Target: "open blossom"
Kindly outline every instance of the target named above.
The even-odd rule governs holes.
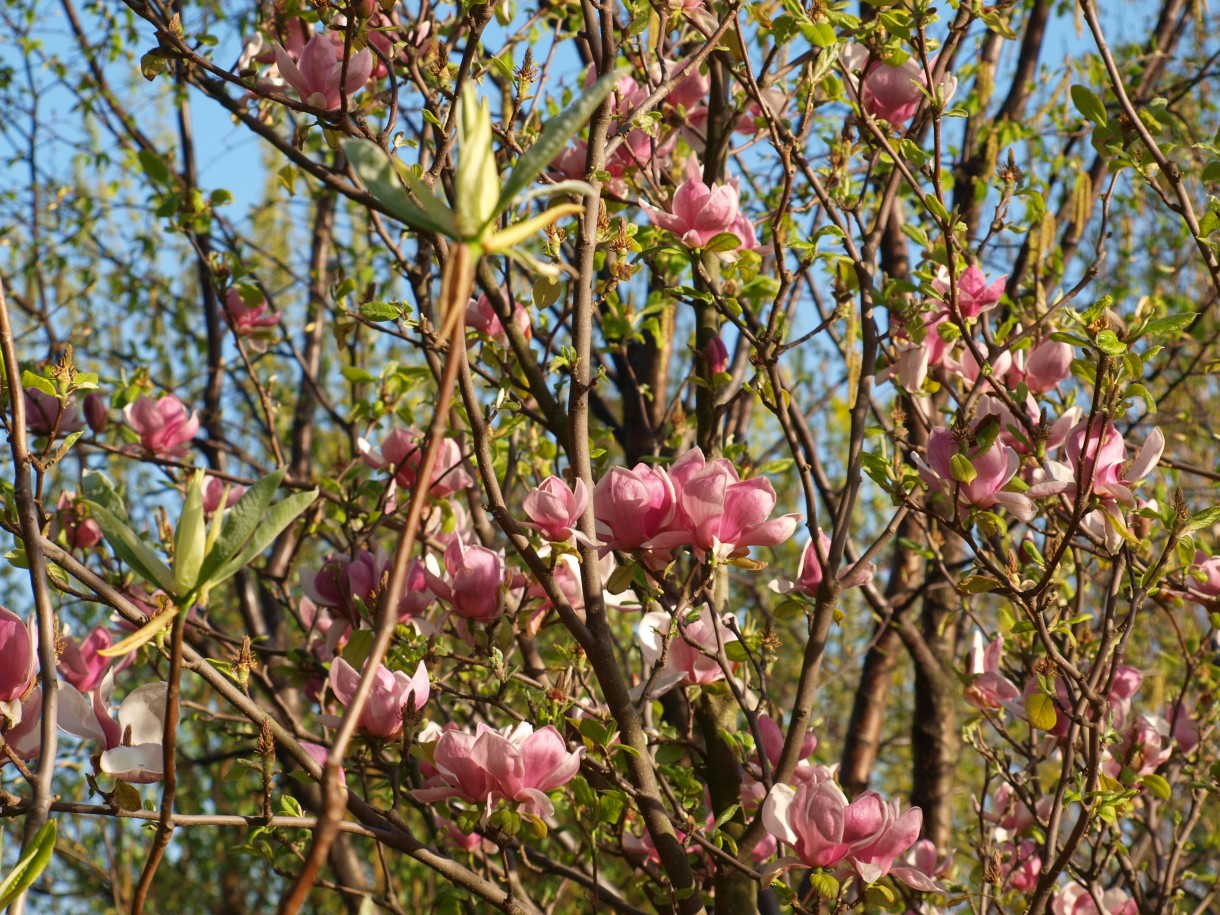
[[[457,615],[470,620],[489,620],[503,613],[505,592],[507,584],[504,558],[501,553],[478,544],[468,545],[456,537],[450,542],[443,555],[446,577],[437,574],[429,568],[424,569],[428,585],[435,595],[450,605]]]
[[[814,541],[810,540],[803,549],[796,581],[778,580],[770,582],[770,587],[778,593],[798,592],[810,596],[815,596],[824,576],[823,570]],[[851,588],[861,586],[871,581],[876,571],[875,563],[866,562],[858,568],[850,567],[842,571],[839,576],[843,588]],[[832,539],[819,528],[817,540],[823,553],[828,553]]]
[[[1139,910],[1137,904],[1126,892],[1119,888],[1111,888],[1100,893],[1102,903],[1100,908],[1087,888],[1078,883],[1071,883],[1056,892],[1051,901],[1051,912],[1055,915],[1138,915]]]
[[[523,507],[530,520],[524,526],[537,530],[548,540],[555,542],[566,542],[579,534],[576,528],[588,505],[589,496],[583,480],[577,479],[574,488],[555,476],[550,476],[527,494],[523,502]]]
[[[93,629],[85,639],[79,643],[69,634],[65,635],[58,665],[59,674],[82,693],[95,689],[102,681],[110,667],[111,659],[103,657],[97,652],[110,647],[113,641],[111,634],[106,628],[100,626]]]
[[[479,331],[495,340],[504,340],[507,336],[506,331],[488,296],[484,294],[471,300],[467,307],[465,319],[466,326]],[[512,305],[512,323],[528,341],[532,337],[532,329],[529,314],[521,303],[510,296],[505,295]]]
[[[850,73],[848,82],[850,91],[870,115],[898,125],[910,119],[925,99],[924,90],[927,86],[927,78],[922,63],[912,56],[896,67],[875,60],[870,63],[870,51],[859,45],[848,43],[841,54],[841,60]],[[947,104],[956,92],[957,78],[946,73],[939,81],[938,89],[943,102]],[[935,70],[935,60],[930,60],[928,69]]]
[[[739,193],[735,183],[715,184],[710,187],[702,181],[702,170],[696,157],[692,154],[687,161],[686,179],[678,186],[668,211],[651,206],[641,201],[640,205],[654,224],[673,233],[687,247],[696,249],[706,247],[719,233],[732,232],[739,214]]]
[[[608,550],[620,550],[628,552],[641,548],[664,530],[674,515],[676,504],[674,487],[665,469],[640,463],[630,470],[624,467],[611,467],[594,488],[593,498],[598,537]]]
[[[23,761],[28,761],[37,757],[41,749],[42,693],[40,685],[34,685],[23,699],[14,700],[11,706],[0,702],[0,726],[5,744]],[[0,752],[0,770],[9,762],[8,755]]]
[[[665,549],[689,544],[700,559],[709,554],[720,560],[746,556],[751,546],[776,546],[791,537],[801,517],[798,513],[771,518],[777,499],[771,483],[762,476],[742,481],[735,467],[725,458],[706,460],[700,448],[695,448],[685,454],[668,471],[673,485],[677,510],[670,526],[651,541],[650,546]]]
[[[962,317],[966,319],[976,318],[982,313],[995,307],[1004,293],[1007,276],[1003,276],[988,284],[986,276],[978,266],[970,264],[956,280],[957,303]],[[948,312],[948,303],[952,290],[947,269],[942,267],[940,273],[932,282],[933,289],[946,301],[946,312]]]
[[[199,430],[200,422],[197,413],[193,411],[188,414],[186,406],[172,393],[156,399],[143,395],[124,409],[124,417],[128,425],[138,433],[141,445],[148,451],[158,456],[180,456]]]
[[[553,814],[553,805],[545,793],[567,784],[578,771],[585,747],[569,752],[561,734],[551,725],[536,731],[530,723],[523,722],[510,729],[494,730],[480,723],[474,735],[453,728],[443,732],[435,746],[433,755],[437,786],[415,790],[414,797],[425,804],[455,796],[473,804],[485,804],[484,822],[497,801],[503,800],[515,805],[521,813],[540,818]]]
[[[111,670],[88,698],[69,683],[61,683],[58,722],[63,730],[77,737],[100,741],[104,748],[98,762],[100,771],[125,782],[142,784],[160,781],[164,775],[162,742],[164,738],[167,683],[157,682],[143,685],[130,692],[112,716],[109,704],[114,685],[114,674]]]
[[[56,429],[55,423],[60,414],[60,402],[58,398],[33,388],[28,387],[23,390],[26,412],[26,428],[32,434],[38,436],[46,436]],[[74,398],[69,398],[58,426],[57,433],[62,436],[79,431],[84,428],[84,421],[79,417]]]
[[[338,43],[328,34],[316,34],[304,45],[298,60],[294,61],[291,55],[277,43],[274,47],[276,63],[281,75],[297,92],[302,102],[315,108],[333,110],[340,106],[343,94],[350,97],[368,81],[373,69],[373,53],[367,48],[353,54],[348,58],[344,80],[343,36],[335,33]]]
[[[638,626],[638,639],[647,674],[665,653],[667,662],[653,682],[650,695],[657,696],[681,685],[704,685],[725,679],[725,671],[717,659],[720,646],[737,640],[737,636],[727,628],[722,620],[718,619],[709,607],[705,606],[697,618],[690,621],[683,619],[678,629],[674,631],[675,619],[665,611],[653,611],[643,615]],[[664,645],[668,635],[668,654]]]
[[[998,636],[984,647],[982,635],[976,631],[969,657],[969,672],[973,677],[966,691],[966,700],[977,708],[998,708],[1016,700],[1022,691],[1001,672],[1000,665],[1004,642],[1003,636]]]
[[[897,379],[896,384],[910,393],[918,393],[922,390],[929,371],[933,368],[946,364],[950,347],[947,341],[941,337],[938,328],[949,320],[947,315],[942,311],[927,317],[927,322],[922,326],[923,335],[919,342],[912,340],[909,330],[901,329],[902,338],[898,344],[893,362],[878,375],[878,380]]]
[[[394,480],[397,486],[408,490],[415,485],[424,451],[423,435],[416,429],[394,429],[385,436],[377,454],[372,443],[364,439],[359,439],[358,446],[366,465],[378,469],[388,468],[394,472]],[[432,474],[431,494],[440,499],[473,486],[474,480],[463,467],[461,449],[455,440],[446,437],[439,447]]]
[[[343,556],[328,556],[319,570],[301,568],[300,576],[302,587],[308,597],[320,606],[341,611],[342,615],[351,623],[358,622],[360,616],[357,604],[357,598],[367,605],[381,585],[390,568],[390,559],[383,549],[378,548],[376,552],[360,550],[354,559]]]
[[[22,709],[21,701],[34,683],[37,659],[37,638],[33,615],[26,621],[8,609],[0,606],[0,725],[6,717],[14,724],[20,722]]]
[[[102,541],[103,535],[97,522],[89,516],[85,505],[78,503],[73,492],[62,492],[58,500],[55,521],[56,526],[63,531],[68,546],[73,549],[87,549]]]
[[[877,792],[865,792],[850,803],[834,780],[803,783],[796,787],[781,783],[773,786],[762,807],[763,823],[768,832],[796,851],[796,858],[783,858],[773,866],[772,873],[799,865],[811,868],[833,867],[841,862],[849,863],[863,880],[872,883],[889,874],[919,889],[934,889],[935,885],[926,874],[906,865],[893,866],[895,859],[915,844],[922,824],[922,813],[917,807],[901,813],[897,799],[888,805]]]
[[[1045,479],[1030,488],[1030,494],[1037,497],[1062,493],[1074,497],[1081,482],[1091,481],[1091,492],[1102,500],[1107,511],[1113,515],[1116,503],[1133,507],[1136,499],[1131,489],[1149,474],[1159,463],[1166,442],[1160,429],[1154,429],[1130,466],[1124,470],[1127,459],[1126,443],[1111,419],[1101,420],[1095,417],[1083,419],[1068,433],[1065,450],[1066,463],[1047,461],[1045,465]]]
[[[264,299],[253,305],[248,306],[237,288],[232,288],[227,291],[223,311],[226,321],[235,333],[246,340],[251,349],[257,352],[264,352],[274,337],[282,316],[277,313],[270,312],[268,304]]]
[[[359,726],[368,733],[386,740],[394,739],[403,733],[404,710],[409,706],[416,710],[422,709],[430,697],[430,683],[427,670],[421,661],[412,677],[400,671],[391,671],[382,664],[377,670],[371,691],[360,715]],[[358,688],[362,673],[357,672],[347,661],[340,657],[333,662],[330,669],[329,683],[339,701],[346,707],[350,703]]]
[[[959,516],[964,516],[970,506],[982,509],[1000,505],[1021,521],[1028,521],[1034,516],[1034,508],[1029,498],[1023,494],[1003,491],[1005,487],[1016,474],[1021,463],[1017,452],[998,439],[986,450],[974,449],[959,450],[958,442],[948,429],[934,429],[928,439],[926,460],[918,455],[912,456],[921,478],[930,488],[952,497],[956,494]],[[968,460],[975,476],[967,482],[954,473],[953,458],[960,453]]]
[[[207,518],[211,518],[217,510],[226,510],[234,505],[246,492],[246,487],[235,484],[229,484],[219,478],[209,476],[205,484],[202,496],[204,513]],[[228,497],[224,495],[228,486]],[[222,498],[224,503],[222,508]]]

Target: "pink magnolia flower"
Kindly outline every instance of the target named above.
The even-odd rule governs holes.
[[[124,409],[124,417],[128,425],[135,430],[144,449],[155,455],[168,457],[181,456],[186,446],[199,431],[200,423],[197,413],[192,411],[188,414],[186,406],[172,393],[156,399],[143,395]]]
[[[224,481],[216,477],[209,476],[205,484],[203,494],[203,505],[205,516],[210,519],[218,510],[226,510],[234,505],[246,493],[246,487],[235,484],[228,484]],[[225,493],[226,487],[228,485],[228,494],[226,499]],[[224,500],[223,506],[220,504]]]
[[[1137,715],[1121,744],[1111,749],[1109,757],[1102,766],[1111,777],[1117,778],[1125,765],[1141,776],[1153,773],[1173,754],[1171,726],[1165,718],[1145,712]]]
[[[980,268],[971,264],[956,280],[957,303],[962,317],[967,320],[978,317],[982,313],[995,307],[1004,293],[1007,276],[1003,276],[988,284],[986,277]],[[945,302],[945,312],[949,311],[948,302],[951,292],[948,270],[942,267],[940,273],[933,281],[932,286]]]
[[[647,671],[659,662],[665,651],[665,642],[668,635],[668,649],[665,665],[655,678],[649,694],[655,697],[682,685],[704,685],[725,679],[725,673],[717,659],[718,647],[737,640],[737,636],[705,605],[699,616],[692,621],[682,620],[677,631],[672,631],[676,620],[666,611],[653,611],[643,615],[638,626],[638,639]]]
[[[697,249],[705,247],[719,234],[732,231],[739,213],[739,193],[734,183],[707,186],[701,178],[702,170],[697,158],[692,154],[687,161],[687,179],[678,186],[668,211],[662,210],[641,201],[640,205],[654,224],[673,233],[687,247]]]
[[[360,615],[357,599],[367,605],[381,586],[390,569],[390,559],[383,549],[379,548],[374,552],[361,549],[353,560],[343,556],[328,556],[319,570],[301,568],[300,581],[306,595],[320,606],[340,611],[349,623],[359,623]]]
[[[1170,592],[1178,596],[1191,599],[1206,607],[1220,604],[1220,555],[1210,556],[1202,550],[1196,550],[1193,561],[1186,569],[1183,575],[1184,590]]]
[[[324,769],[329,755],[329,748],[307,741],[300,741],[300,745],[317,764]],[[340,784],[346,787],[347,783],[345,769],[340,766],[339,773],[339,778]]]
[[[798,592],[810,596],[815,596],[824,576],[822,566],[812,539],[803,548],[796,582],[776,579],[770,583],[770,588],[778,593]],[[842,571],[839,576],[844,588],[851,588],[861,586],[871,581],[875,574],[876,566],[870,561],[857,568],[853,566]],[[817,539],[823,553],[828,553],[832,539],[819,528]]]
[[[58,498],[55,525],[64,532],[65,540],[71,549],[85,550],[101,542],[104,537],[96,521],[88,515],[88,511],[83,504],[77,502],[75,494],[64,491]]]
[[[1122,523],[1115,503],[1134,507],[1135,499],[1132,488],[1151,473],[1159,462],[1165,446],[1164,436],[1159,428],[1153,430],[1131,465],[1124,471],[1127,455],[1126,442],[1111,420],[1090,419],[1084,418],[1067,435],[1065,454],[1066,463],[1051,461],[1045,462],[1045,479],[1030,488],[1030,495],[1036,497],[1062,493],[1074,497],[1080,482],[1091,478],[1091,492],[1103,500],[1103,509],[1118,523]],[[1081,478],[1077,480],[1077,469]]]
[[[856,798],[845,810],[844,839],[853,840],[848,858],[857,875],[866,883],[874,883],[889,874],[914,888],[932,892],[938,888],[927,874],[917,868],[904,865],[894,866],[895,859],[912,847],[918,838],[922,824],[922,811],[916,807],[903,812],[899,801],[895,798],[887,804],[877,792],[868,791]]]
[[[840,57],[849,74],[848,85],[852,94],[867,112],[894,125],[899,125],[911,118],[925,99],[924,91],[928,86],[926,73],[920,61],[912,57],[895,67],[876,61],[870,62],[870,52],[859,44],[847,43]],[[946,73],[941,79],[936,93],[946,105],[952,98],[957,88],[957,78]],[[935,69],[935,59],[929,62],[929,69]]]
[[[88,698],[69,683],[61,683],[58,723],[63,730],[80,738],[100,741],[105,748],[98,762],[99,770],[125,782],[143,784],[160,781],[164,777],[163,754],[167,683],[157,682],[143,685],[130,692],[119,706],[116,715],[112,715],[109,704],[114,685],[114,674],[111,670]]]
[[[1004,642],[1003,636],[998,636],[984,647],[981,633],[975,631],[969,659],[969,671],[973,678],[966,690],[966,700],[977,708],[996,708],[1006,706],[1021,696],[1021,690],[1000,671],[1000,663]]]
[[[1051,901],[1051,910],[1054,915],[1138,915],[1138,905],[1126,892],[1119,888],[1111,888],[1101,893],[1102,904],[1100,909],[1087,888],[1078,883],[1071,883],[1056,892]]]
[[[471,300],[467,307],[465,319],[466,326],[476,330],[495,340],[505,340],[507,335],[505,329],[488,296],[484,294]],[[505,297],[511,302],[513,318],[512,323],[528,341],[532,337],[532,329],[529,314],[520,302],[505,293]]]
[[[991,797],[993,812],[981,814],[983,819],[997,825],[996,834],[999,839],[1004,840],[1016,835],[1029,828],[1045,821],[1053,805],[1053,797],[1046,795],[1035,801],[1035,809],[1031,809],[1008,783],[1002,782],[994,791]]]
[[[367,48],[351,55],[347,62],[346,79],[343,79],[343,36],[336,34],[340,40],[338,44],[328,35],[316,34],[304,45],[298,61],[294,61],[289,53],[277,43],[273,45],[277,67],[283,77],[297,92],[302,102],[315,108],[330,110],[339,108],[344,93],[350,97],[367,82],[372,72],[374,59],[371,51]]]
[[[503,612],[505,592],[507,587],[505,562],[503,555],[479,544],[468,545],[455,537],[446,549],[443,557],[447,578],[443,578],[428,568],[424,569],[428,586],[435,595],[450,605],[455,613],[468,620],[487,620],[495,618]]]
[[[965,517],[970,506],[984,510],[1000,504],[1020,521],[1030,521],[1034,515],[1034,506],[1028,497],[1023,494],[1003,491],[1005,487],[1016,474],[1020,466],[1020,459],[1015,450],[1005,445],[998,438],[986,451],[961,449],[950,430],[940,428],[933,431],[929,437],[926,460],[918,455],[912,455],[921,478],[930,488],[957,499],[959,517]],[[955,477],[952,459],[960,452],[973,468],[974,478],[966,482]]]
[[[1048,339],[1042,339],[1030,352],[1025,361],[1023,379],[1029,391],[1040,394],[1053,390],[1058,384],[1070,377],[1070,368],[1074,355],[1073,349],[1069,344]]]
[[[1042,864],[1038,843],[1031,839],[1025,839],[1018,843],[1005,843],[1000,850],[1008,853],[1001,870],[1006,874],[1008,886],[1021,893],[1031,893],[1036,887]]]
[[[97,653],[111,646],[113,642],[112,634],[105,628],[100,626],[93,629],[85,639],[79,643],[69,634],[64,638],[64,647],[59,659],[58,670],[65,680],[82,693],[88,692],[96,688],[103,680],[111,664],[111,659],[103,657]]]
[[[473,804],[486,805],[483,816],[485,822],[496,802],[503,800],[515,806],[521,813],[543,819],[553,814],[553,805],[545,793],[567,784],[578,771],[585,747],[569,752],[560,733],[551,725],[536,731],[531,724],[523,722],[512,728],[496,731],[480,723],[474,735],[454,729],[443,731],[434,749],[434,764],[441,786],[419,789],[412,794],[424,804],[455,796]]]
[[[374,469],[388,468],[394,472],[394,480],[397,486],[409,490],[415,485],[424,450],[423,435],[416,429],[393,429],[383,440],[377,455],[372,444],[363,438],[357,442],[364,462]],[[461,449],[455,440],[447,438],[440,445],[432,475],[431,495],[443,498],[470,487],[475,481],[463,468]]]
[[[55,423],[60,411],[60,403],[58,398],[33,388],[23,389],[26,411],[26,427],[29,433],[38,436],[49,436],[55,429]],[[69,398],[58,427],[57,433],[62,436],[82,430],[84,426],[83,420],[79,417],[74,398]]]
[[[761,476],[742,481],[732,463],[723,457],[707,461],[699,447],[688,452],[670,468],[669,477],[674,487],[678,511],[668,528],[652,539],[649,546],[666,549],[690,544],[700,559],[709,553],[720,561],[747,555],[751,546],[775,546],[791,537],[802,516],[791,513],[774,519],[769,518],[777,502],[775,491],[769,481]]]
[[[611,467],[596,485],[593,494],[594,509],[598,535],[606,550],[619,550],[628,552],[641,548],[664,530],[675,514],[676,500],[673,484],[664,469],[640,463],[632,470],[622,467]]]
[[[1167,708],[1166,715],[1171,724],[1171,733],[1180,750],[1184,753],[1190,753],[1197,747],[1200,741],[1200,724],[1182,704],[1179,702]]]
[[[577,478],[574,489],[558,477],[550,476],[526,495],[523,504],[524,511],[530,519],[524,526],[537,530],[548,540],[555,542],[566,542],[574,537],[582,539],[576,528],[588,505],[589,496],[583,480]]]
[[[275,331],[281,320],[281,314],[270,312],[265,298],[254,305],[247,305],[239,290],[235,287],[229,289],[226,294],[223,312],[226,321],[232,330],[239,336],[246,339],[251,349],[257,352],[265,352],[268,345],[275,337]]]
[[[15,724],[21,720],[21,701],[34,683],[37,663],[37,640],[35,619],[32,614],[28,620],[24,620],[8,609],[0,606],[0,722],[5,716]]]
[[[22,761],[29,761],[37,757],[41,749],[42,694],[41,686],[35,684],[25,696],[24,700],[14,700],[11,707],[0,702],[0,731],[6,744]],[[9,762],[7,754],[0,754],[0,770]]]
[[[948,321],[948,315],[942,311],[926,317],[928,321],[922,326],[923,334],[919,342],[914,342],[908,329],[900,328],[896,352],[892,363],[878,375],[878,381],[897,379],[896,383],[911,394],[921,392],[930,369],[947,364],[950,346],[940,335],[938,328]]]
[[[360,714],[359,725],[368,733],[386,740],[396,739],[403,732],[404,712],[408,705],[417,711],[423,708],[430,696],[430,683],[427,670],[421,660],[413,676],[397,671],[391,671],[383,665],[379,666],[370,694]],[[349,705],[358,688],[362,675],[340,656],[331,664],[329,683],[337,698],[345,707]]]

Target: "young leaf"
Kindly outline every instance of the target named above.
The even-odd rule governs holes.
[[[86,500],[99,504],[114,515],[124,519],[128,513],[113,483],[107,475],[100,471],[86,469],[83,474],[83,491]]]
[[[214,572],[240,551],[262,519],[277,489],[286,473],[285,467],[267,475],[247,490],[239,500],[229,509],[219,538],[209,553],[199,572],[199,581],[210,581]]]
[[[1039,692],[1034,692],[1026,697],[1025,706],[1029,723],[1034,729],[1048,731],[1054,728],[1057,722],[1057,715],[1054,705],[1054,701],[1046,694]]]
[[[512,205],[521,191],[530,186],[561,152],[570,140],[575,136],[614,87],[619,75],[613,72],[602,76],[559,115],[548,122],[535,142],[520,156],[504,183],[493,213],[492,219],[502,213]]]
[[[205,552],[207,534],[203,504],[203,471],[196,471],[188,488],[185,502],[175,530],[173,566],[176,596],[184,597],[196,587]]]
[[[173,573],[159,557],[120,519],[96,502],[86,502],[92,514],[115,553],[145,580],[168,593],[173,594],[176,586]]]
[[[1105,127],[1107,123],[1107,118],[1104,104],[1090,89],[1082,85],[1073,85],[1070,90],[1071,98],[1076,109],[1087,119],[1100,127]]]
[[[451,216],[444,222],[438,220],[434,214],[427,213],[412,201],[405,190],[393,177],[391,162],[384,152],[372,141],[351,139],[343,142],[344,150],[362,184],[393,216],[408,226],[453,237],[455,233]]]
[[[317,498],[317,489],[291,495],[275,505],[269,510],[251,539],[242,551],[230,560],[208,579],[209,585],[214,586],[226,580],[250,562],[258,555]]]
[[[0,910],[7,908],[13,901],[30,887],[50,863],[54,851],[57,834],[57,822],[51,819],[39,829],[29,846],[9,874],[0,884]]]

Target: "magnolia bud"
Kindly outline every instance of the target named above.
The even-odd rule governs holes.
[[[105,430],[108,420],[107,409],[104,398],[96,392],[90,392],[84,399],[84,411],[86,420],[91,430],[96,434],[100,434]]]

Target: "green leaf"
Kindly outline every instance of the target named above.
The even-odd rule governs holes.
[[[1026,697],[1025,706],[1027,717],[1031,727],[1039,730],[1048,731],[1054,728],[1057,723],[1057,715],[1054,703],[1050,696],[1040,692],[1034,692]]]
[[[281,468],[264,477],[246,491],[242,496],[227,512],[220,536],[206,558],[200,570],[200,580],[209,581],[217,570],[240,551],[261,521],[286,472],[286,468]]]
[[[1193,515],[1185,525],[1182,532],[1185,534],[1211,527],[1220,522],[1220,506],[1216,506],[1211,508],[1203,510]]]
[[[821,897],[825,899],[836,899],[839,893],[839,884],[837,880],[832,874],[826,873],[811,872],[808,876],[810,887]]]
[[[57,834],[57,822],[51,819],[39,829],[30,844],[7,877],[0,884],[0,910],[6,908],[32,885],[52,860]]]
[[[175,593],[174,575],[168,567],[127,524],[96,502],[87,502],[92,514],[115,553],[144,579],[169,594]]]
[[[1117,356],[1124,354],[1127,350],[1127,346],[1119,339],[1114,331],[1106,329],[1097,334],[1095,345],[1104,355]]]
[[[519,193],[529,187],[562,151],[567,144],[581,129],[618,82],[618,72],[612,72],[602,76],[559,115],[549,120],[535,142],[521,155],[505,180],[491,218],[501,214],[513,204]]]
[[[400,304],[396,302],[373,301],[359,304],[359,311],[360,315],[369,321],[381,322],[394,321],[403,316],[403,310]]]
[[[83,474],[83,490],[86,500],[99,504],[113,514],[119,517],[126,517],[127,511],[113,483],[107,475],[100,471],[86,469]]]
[[[269,510],[247,545],[242,551],[218,570],[214,576],[209,576],[209,585],[216,585],[226,580],[248,564],[259,554],[286,528],[316,500],[318,492],[315,488],[307,492],[297,493],[284,499]]]
[[[1140,782],[1148,788],[1162,800],[1168,801],[1171,797],[1172,793],[1171,787],[1168,781],[1163,777],[1154,773],[1150,773],[1141,777]]]
[[[713,237],[703,249],[710,252],[719,252],[736,250],[741,244],[741,239],[736,235],[730,232],[722,232]]]
[[[1175,337],[1183,331],[1190,327],[1197,317],[1198,313],[1184,313],[1167,316],[1149,321],[1144,330],[1145,335],[1157,337]]]
[[[1105,127],[1108,121],[1104,104],[1098,96],[1085,86],[1081,85],[1073,85],[1069,91],[1074,105],[1079,112],[1087,119],[1100,127]]]
[[[343,148],[360,181],[366,188],[391,215],[411,227],[456,238],[456,232],[452,214],[445,208],[443,219],[439,218],[439,212],[430,206],[432,202],[443,207],[431,192],[427,192],[428,200],[421,196],[421,202],[430,212],[426,212],[412,201],[404,188],[394,179],[392,161],[373,141],[350,139],[343,142]],[[404,177],[410,174],[404,169]]]
[[[51,381],[41,376],[35,374],[27,370],[23,370],[21,376],[21,384],[24,389],[34,389],[52,397],[58,397],[57,391]]]
[[[958,453],[951,456],[950,467],[952,476],[954,480],[964,484],[970,484],[977,476],[977,472],[970,460],[966,455]]]

